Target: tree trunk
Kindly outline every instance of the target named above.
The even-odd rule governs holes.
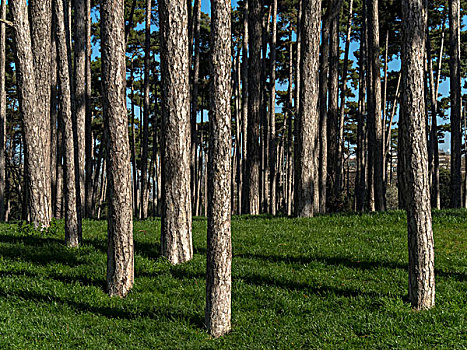
[[[248,121],[247,144],[247,161],[246,170],[247,174],[243,181],[247,189],[246,193],[247,213],[257,216],[260,212],[260,162],[261,150],[259,142],[260,136],[260,116],[261,94],[260,88],[261,82],[261,53],[262,31],[262,8],[260,0],[249,0],[249,38],[250,44],[249,48],[248,91]]]
[[[80,197],[80,207],[81,215],[85,214],[84,208],[85,202],[85,166],[86,118],[86,41],[87,37],[86,24],[86,0],[73,0],[74,14],[74,21],[73,25],[74,31],[74,48],[73,52],[74,62],[74,95],[75,99],[74,106],[75,111],[74,115],[77,138],[78,160],[76,165],[79,173],[79,190],[77,193]]]
[[[345,110],[345,104],[347,89],[347,81],[348,71],[349,55],[351,35],[351,30],[353,10],[353,0],[349,0],[349,12],[347,26],[347,32],[346,37],[344,58],[342,78],[342,82],[340,104],[340,110],[338,124],[338,131],[339,129],[338,140],[337,159],[336,176],[337,180],[336,183],[339,188],[339,192],[343,191],[342,190],[342,183],[343,161],[343,152],[345,139],[344,138]]]
[[[131,200],[131,180],[130,157],[125,89],[126,85],[125,77],[126,73],[124,18],[124,0],[103,0],[101,4],[102,38],[102,68],[104,120],[107,133],[107,172],[109,208],[108,217],[108,247],[107,270],[107,288],[110,296],[125,297],[132,287],[134,280],[134,263],[133,224]]]
[[[299,217],[311,217],[319,206],[318,167],[318,161],[319,151],[317,146],[317,142],[319,122],[319,111],[318,107],[319,95],[318,87],[319,79],[319,45],[315,44],[319,42],[321,17],[317,14],[321,13],[321,2],[318,0],[303,0],[302,7],[302,18],[301,29],[302,50],[300,66],[300,70],[308,74],[301,74],[300,107],[299,114],[297,122],[298,132],[297,152],[295,162],[295,179],[296,183],[295,204],[295,215]]]
[[[270,139],[269,152],[269,174],[270,190],[269,211],[272,215],[276,215],[276,166],[277,150],[276,129],[275,131],[276,117],[275,109],[276,101],[276,91],[275,87],[276,81],[276,54],[277,32],[277,0],[273,0],[272,5],[272,36],[270,48],[271,74],[270,92],[269,117],[269,135]]]
[[[151,49],[150,45],[151,33],[151,12],[152,8],[151,4],[151,0],[146,0],[146,10],[145,33],[144,79],[144,89],[143,112],[143,136],[142,145],[141,168],[141,181],[139,218],[143,220],[147,218],[148,212],[148,198],[147,194],[148,190],[148,172],[149,142],[149,123],[150,89],[149,78],[151,60],[150,62],[150,53]]]
[[[231,326],[231,268],[232,258],[231,235],[230,181],[231,123],[230,109],[231,93],[231,0],[214,0],[212,4],[212,84],[210,124],[209,173],[209,185],[207,247],[206,307],[206,323],[209,333],[215,337],[221,336],[229,331]]]
[[[369,2],[368,15],[368,31],[369,35],[368,40],[368,62],[371,73],[371,78],[369,84],[369,93],[368,98],[371,102],[368,108],[368,117],[371,122],[371,126],[369,125],[370,138],[369,145],[369,150],[372,156],[375,209],[378,211],[385,211],[385,205],[384,184],[383,147],[381,109],[381,84],[380,61],[379,30],[379,21],[378,0],[372,0]]]
[[[85,184],[86,189],[85,194],[85,210],[87,218],[92,218],[94,209],[92,204],[93,200],[93,190],[92,175],[94,162],[92,156],[92,142],[93,138],[92,133],[92,87],[91,58],[92,53],[91,40],[91,27],[92,23],[91,12],[91,0],[86,0],[86,61],[85,65],[86,73],[86,77],[85,81],[86,85],[86,92],[85,101],[86,105],[85,140],[85,154],[86,158],[85,167],[85,177],[86,175]]]
[[[402,25],[403,34],[402,53],[402,102],[400,126],[401,135],[399,144],[401,154],[402,186],[407,211],[408,227],[409,273],[409,298],[413,308],[418,310],[433,308],[435,301],[434,259],[434,251],[429,186],[425,120],[424,73],[424,61],[426,30],[426,12],[424,7],[423,0],[403,0],[402,5],[403,16]]]
[[[77,181],[77,173],[75,167],[75,156],[74,139],[72,115],[72,104],[71,83],[70,79],[71,75],[69,58],[70,56],[67,37],[67,30],[65,26],[65,13],[63,0],[54,0],[57,43],[58,73],[58,80],[60,87],[60,104],[61,108],[60,115],[64,133],[63,134],[65,149],[64,164],[65,162],[65,241],[68,247],[77,247],[81,244],[82,236],[79,207],[77,207],[77,195],[76,191]]]
[[[50,193],[51,183],[49,175],[50,163],[49,143],[50,139],[50,128],[45,128],[44,124],[50,125],[50,105],[43,109],[42,101],[43,94],[48,95],[36,87],[36,73],[39,74],[43,67],[34,64],[33,49],[31,41],[31,34],[28,17],[28,8],[25,0],[10,2],[15,31],[17,63],[17,75],[21,114],[23,120],[25,147],[25,163],[28,184],[30,220],[36,228],[46,228],[50,225],[51,213]],[[48,62],[47,71],[41,80],[47,82],[50,69],[50,62]],[[36,26],[34,31],[35,37],[40,28]],[[47,38],[50,44],[51,34]],[[42,137],[45,129],[48,132]],[[49,57],[49,52],[44,56]]]
[[[462,180],[461,169],[461,148],[462,144],[461,119],[461,83],[460,50],[460,0],[449,0],[449,18],[450,40],[450,89],[451,111],[451,208],[460,208],[462,203],[461,196],[461,184]]]
[[[0,221],[5,220],[5,193],[6,171],[6,156],[5,152],[6,134],[6,91],[5,84],[6,76],[5,78],[6,52],[6,35],[5,24],[3,21],[0,25]],[[6,20],[6,0],[1,0],[1,11],[0,16],[2,20]]]
[[[191,223],[192,219],[190,181],[190,125],[189,72],[187,11],[186,2],[182,0],[164,0],[159,3],[161,31],[162,36],[161,59],[163,93],[162,98],[162,153],[162,215],[161,254],[173,264],[183,263],[193,258]]]
[[[242,58],[242,70],[241,74],[242,86],[242,188],[241,201],[239,204],[239,212],[247,215],[249,206],[247,200],[248,193],[247,178],[248,175],[247,170],[247,144],[248,122],[248,93],[249,89],[248,78],[249,74],[248,73],[248,54],[249,30],[248,25],[249,11],[248,0],[244,1],[243,22]]]
[[[336,209],[340,200],[340,192],[341,184],[337,182],[340,181],[337,174],[339,173],[337,157],[338,157],[339,117],[338,103],[339,99],[339,13],[337,16],[330,20],[329,29],[329,55],[328,106],[327,139],[328,146],[327,155],[328,181],[329,195],[333,197],[327,199],[332,200],[334,205],[334,209]],[[335,0],[329,3],[333,5],[330,10],[334,11],[336,6],[337,1]]]

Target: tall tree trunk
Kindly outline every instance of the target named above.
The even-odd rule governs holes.
[[[207,244],[206,309],[205,314],[207,327],[210,334],[215,337],[221,336],[229,331],[231,326],[231,274],[232,252],[231,241],[230,170],[231,134],[230,130],[231,120],[230,112],[231,90],[231,0],[213,0],[212,5],[212,83],[210,124],[209,173],[209,192]]]
[[[102,38],[102,69],[104,120],[107,133],[107,172],[109,208],[108,217],[108,246],[107,269],[107,288],[110,296],[125,297],[132,287],[134,280],[134,261],[133,224],[131,200],[131,180],[130,157],[125,89],[126,85],[125,77],[126,73],[124,18],[124,0],[103,0],[101,4]]]
[[[370,102],[368,108],[368,117],[371,122],[371,127],[369,124],[369,132],[371,137],[369,139],[369,150],[372,156],[373,164],[373,176],[374,188],[375,210],[380,211],[385,210],[385,205],[384,184],[383,180],[384,176],[383,155],[382,123],[381,116],[381,85],[380,62],[379,29],[379,21],[378,0],[372,0],[369,2],[368,15],[368,62],[371,73],[371,78],[369,82],[369,93],[368,98]]]
[[[247,196],[246,201],[248,205],[247,212],[252,215],[258,215],[260,212],[260,162],[261,150],[259,142],[260,136],[260,116],[261,94],[260,88],[261,82],[261,67],[262,15],[262,8],[260,0],[249,0],[249,31],[250,49],[248,77],[248,121],[247,144],[247,174],[244,183],[247,188],[246,192]]]
[[[242,95],[242,196],[241,194],[242,199],[239,205],[239,212],[247,215],[249,206],[247,200],[248,193],[247,178],[248,175],[247,170],[247,144],[248,122],[248,97],[249,89],[248,78],[249,74],[248,63],[248,53],[249,31],[248,25],[249,19],[249,5],[248,7],[249,0],[244,1],[243,22],[243,29],[242,52]]]
[[[77,205],[77,197],[76,186],[78,185],[75,166],[75,154],[72,112],[71,74],[70,69],[71,65],[69,61],[70,54],[68,45],[67,34],[67,30],[65,26],[65,13],[63,0],[54,0],[57,43],[58,73],[58,80],[60,87],[60,104],[61,108],[60,115],[63,126],[63,134],[65,149],[64,164],[65,162],[65,241],[68,247],[78,247],[81,243],[82,239],[82,235],[80,215],[80,209]]]
[[[92,24],[91,11],[91,0],[86,0],[86,64],[85,62],[86,76],[85,80],[86,86],[86,92],[85,101],[86,105],[85,140],[85,155],[86,159],[85,166],[85,185],[86,189],[85,194],[85,211],[88,218],[92,218],[93,208],[93,190],[92,175],[94,162],[92,156],[92,142],[93,138],[92,133],[92,84],[91,61],[92,52],[91,41],[91,28]]]
[[[131,156],[132,170],[132,180],[133,202],[133,215],[136,217],[138,213],[138,176],[137,172],[136,151],[136,142],[135,119],[135,107],[134,84],[134,64],[132,58],[130,68],[130,90],[131,112],[131,129],[132,131],[130,141]]]
[[[293,179],[293,146],[294,148],[293,139],[293,71],[293,33],[290,29],[289,40],[290,40],[289,47],[289,66],[288,89],[288,112],[286,124],[287,136],[287,151],[286,182],[286,194],[285,192],[287,216],[292,216],[292,201]],[[283,164],[279,162],[278,164]]]
[[[329,53],[328,108],[327,135],[328,151],[327,160],[328,176],[328,181],[329,193],[333,202],[335,210],[340,201],[341,187],[340,180],[337,175],[339,171],[337,157],[338,157],[339,117],[338,103],[339,101],[339,19],[339,12],[336,17],[330,19],[329,44]],[[335,11],[337,1],[333,0],[331,10]]]
[[[162,98],[162,153],[162,183],[162,215],[161,254],[173,264],[182,263],[192,259],[193,255],[191,222],[192,218],[190,182],[190,125],[189,70],[187,16],[186,2],[182,0],[162,0],[159,4],[161,31],[162,35],[161,60],[163,93]]]
[[[190,162],[191,176],[191,188],[192,204],[196,204],[195,194],[196,196],[196,187],[197,181],[196,177],[197,173],[196,171],[197,147],[198,146],[197,139],[197,119],[198,109],[199,87],[200,56],[200,32],[201,10],[201,0],[195,0],[193,18],[194,16],[193,30],[194,28],[194,58],[193,65],[191,107],[191,158]],[[191,37],[190,41],[190,45],[192,45],[193,41]]]
[[[34,64],[33,49],[31,41],[31,32],[28,17],[28,7],[25,0],[10,2],[15,31],[17,64],[17,75],[21,114],[23,122],[25,146],[25,163],[28,186],[30,220],[36,228],[46,228],[50,225],[51,215],[50,191],[51,185],[49,168],[50,164],[49,141],[49,128],[45,128],[44,124],[50,125],[50,104],[46,109],[42,109],[42,97],[47,94],[42,90],[37,89],[36,76],[45,67]],[[49,76],[50,64],[48,60],[47,71],[41,79],[46,82]],[[33,36],[37,37],[41,26],[35,26]],[[47,130],[46,136],[42,137],[44,130]],[[45,56],[50,57],[50,52],[46,52]],[[50,44],[51,33],[48,38]],[[48,95],[50,101],[50,91]],[[32,0],[30,3],[32,8]]]
[[[269,176],[270,190],[269,211],[272,215],[276,215],[276,167],[277,149],[276,130],[275,126],[276,122],[275,108],[276,102],[276,91],[275,87],[276,81],[276,54],[277,32],[277,0],[272,0],[272,35],[270,49],[271,73],[269,115],[269,135],[270,139],[269,154]]]
[[[146,11],[145,34],[145,47],[144,70],[144,89],[143,112],[143,136],[142,145],[141,168],[141,179],[140,202],[140,212],[139,219],[146,219],[148,214],[148,198],[147,194],[148,190],[148,172],[149,142],[149,128],[150,86],[149,82],[150,76],[149,77],[150,69],[150,53],[151,49],[150,45],[151,33],[151,13],[152,11],[151,0],[146,0]]]
[[[400,148],[402,153],[403,187],[407,211],[408,227],[409,274],[409,298],[413,308],[418,310],[432,308],[435,303],[434,252],[429,186],[426,137],[425,128],[424,67],[424,59],[426,32],[426,11],[422,0],[403,0],[402,5],[403,16],[402,25],[403,34],[402,53],[402,75],[403,93],[400,125],[401,131],[401,141]]]
[[[346,37],[344,58],[342,78],[342,82],[340,104],[340,110],[338,124],[339,135],[338,136],[337,163],[336,173],[337,179],[336,184],[341,187],[339,193],[342,189],[341,185],[342,181],[343,163],[343,151],[345,139],[344,138],[345,110],[345,104],[347,89],[347,80],[348,72],[349,54],[350,48],[351,30],[353,11],[353,0],[349,0],[349,10],[347,26],[347,32]]]
[[[460,50],[460,0],[449,0],[449,18],[450,40],[450,89],[451,111],[451,208],[458,208],[462,205],[461,194],[461,184],[462,180],[461,169],[461,148],[462,144],[461,119],[461,83]]]
[[[295,162],[295,179],[296,183],[295,204],[295,215],[299,217],[312,217],[319,204],[318,169],[318,150],[317,143],[319,120],[319,111],[318,107],[319,95],[318,87],[319,79],[319,45],[315,44],[319,42],[321,17],[317,14],[321,14],[321,2],[318,0],[303,0],[302,7],[302,18],[301,29],[302,50],[300,66],[300,70],[308,74],[301,74],[300,107],[297,126],[299,130],[298,134],[297,151]]]
[[[85,172],[86,128],[86,41],[87,37],[86,24],[86,0],[73,0],[74,14],[74,21],[73,25],[74,31],[74,48],[73,52],[74,62],[74,95],[75,99],[74,106],[75,111],[74,115],[77,138],[78,160],[76,166],[79,173],[79,190],[76,194],[80,196],[79,206],[82,215],[86,214],[84,210],[85,202]]]
[[[6,156],[5,152],[6,134],[6,91],[5,84],[6,76],[5,78],[6,52],[6,35],[5,24],[3,21],[0,25],[0,221],[5,220],[5,193],[6,171]],[[6,0],[1,0],[1,11],[0,16],[2,20],[6,20]]]

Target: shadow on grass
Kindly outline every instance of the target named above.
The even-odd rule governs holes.
[[[31,290],[24,290],[10,291],[6,292],[0,289],[0,297],[7,298],[14,296],[28,301],[47,303],[54,302],[71,307],[76,310],[82,312],[88,312],[111,319],[120,319],[133,320],[139,318],[144,318],[157,319],[164,318],[169,321],[184,320],[186,321],[196,328],[204,328],[204,318],[200,315],[188,314],[180,310],[171,310],[170,308],[154,307],[143,311],[133,312],[127,309],[123,309],[121,305],[116,307],[91,305],[87,303],[74,300],[69,300],[62,297],[39,292]]]

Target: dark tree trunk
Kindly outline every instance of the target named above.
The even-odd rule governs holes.
[[[75,167],[75,154],[73,125],[72,114],[72,98],[70,77],[71,77],[69,57],[71,56],[69,51],[70,47],[67,38],[67,30],[65,26],[65,8],[63,0],[54,0],[54,12],[56,25],[57,47],[58,75],[58,80],[60,87],[60,103],[61,109],[60,114],[61,122],[63,126],[63,134],[65,149],[64,164],[65,162],[65,241],[68,247],[78,247],[81,243],[82,239],[82,235],[80,215],[80,209],[77,205],[77,194],[76,189],[77,183],[77,173]]]
[[[6,91],[5,84],[6,76],[5,78],[6,50],[6,36],[5,23],[1,22],[0,25],[0,221],[5,220],[5,193],[6,171],[6,156],[5,152],[6,134]],[[1,0],[1,11],[0,16],[2,20],[6,20],[6,0]]]
[[[403,0],[402,5],[403,16],[402,25],[403,34],[402,53],[402,102],[400,126],[401,135],[400,142],[402,181],[402,186],[407,211],[408,227],[409,274],[409,298],[413,308],[418,310],[432,308],[435,303],[434,249],[429,188],[426,131],[425,127],[424,62],[426,31],[426,11],[422,0]]]
[[[248,175],[247,170],[247,144],[248,122],[248,93],[249,89],[248,78],[248,63],[248,48],[249,34],[248,21],[249,13],[248,0],[244,2],[243,22],[244,32],[243,30],[242,51],[242,70],[241,74],[242,86],[242,189],[241,200],[239,203],[239,212],[247,215],[249,206],[247,200],[248,193],[247,178]]]
[[[150,65],[151,63],[150,58],[151,46],[150,48],[151,30],[151,13],[152,11],[151,0],[146,0],[146,11],[145,34],[145,47],[144,70],[144,89],[143,112],[143,132],[141,164],[141,179],[140,202],[140,207],[139,218],[143,220],[147,218],[148,212],[148,172],[149,142],[149,126],[150,86],[149,81]]]
[[[247,188],[246,194],[247,194],[246,202],[248,205],[246,209],[247,213],[257,216],[260,212],[260,162],[261,150],[259,142],[260,136],[260,116],[261,94],[260,88],[261,82],[261,53],[262,31],[262,8],[260,0],[249,0],[249,40],[250,44],[249,48],[248,91],[248,121],[247,144],[247,161],[246,170],[247,174],[244,180],[244,184]]]
[[[85,214],[84,208],[85,202],[85,161],[86,139],[86,61],[86,41],[87,37],[86,24],[86,0],[73,0],[74,14],[74,21],[73,25],[74,31],[74,48],[73,52],[74,62],[74,105],[75,131],[77,135],[76,144],[77,142],[78,158],[76,165],[79,173],[79,191],[76,193],[81,197],[79,202],[81,214]]]
[[[88,218],[92,218],[94,209],[92,204],[93,200],[93,185],[92,181],[93,177],[93,166],[94,164],[92,156],[92,142],[93,138],[92,133],[92,103],[91,99],[92,89],[91,57],[92,53],[91,40],[91,27],[92,23],[91,14],[91,0],[86,0],[86,62],[85,66],[86,72],[86,92],[85,101],[86,105],[85,140],[85,152],[86,159],[85,168],[86,166],[85,173],[86,177],[85,182],[86,191],[85,196],[86,203],[85,204],[85,211]]]
[[[371,164],[373,168],[372,172],[374,187],[375,210],[380,211],[385,210],[384,177],[383,154],[382,119],[381,118],[381,85],[380,62],[379,29],[379,21],[378,0],[369,0],[368,17],[368,62],[371,75],[368,86],[368,98],[369,102],[368,109],[368,117],[371,122],[369,125],[369,150],[372,160]]]
[[[297,123],[298,133],[297,152],[295,156],[295,179],[296,183],[295,204],[295,215],[299,217],[311,217],[318,208],[319,204],[318,169],[318,157],[319,153],[317,143],[319,120],[319,111],[318,107],[319,95],[318,87],[319,79],[319,45],[315,44],[319,42],[321,18],[317,14],[321,13],[321,2],[318,0],[303,0],[302,7],[302,18],[301,29],[302,50],[300,66],[300,70],[308,74],[301,74],[300,107]]]
[[[231,326],[231,265],[232,261],[231,230],[230,225],[231,217],[230,198],[231,194],[230,187],[231,118],[230,114],[231,86],[231,0],[213,0],[212,5],[212,83],[210,124],[209,173],[208,186],[209,190],[208,211],[206,301],[206,309],[205,314],[207,327],[210,334],[215,337],[221,336],[229,331]]]
[[[163,93],[162,98],[162,213],[161,254],[173,264],[183,263],[193,258],[191,223],[192,219],[190,181],[190,110],[189,87],[188,24],[186,1],[180,0],[163,0],[159,4],[161,31],[162,36],[161,59]]]
[[[101,4],[102,38],[102,69],[104,120],[107,138],[107,172],[109,208],[108,217],[108,246],[107,269],[107,287],[109,295],[124,297],[131,290],[134,280],[134,263],[133,224],[131,200],[131,181],[130,154],[125,90],[126,86],[125,76],[126,72],[124,18],[124,0],[103,0]]]
[[[270,140],[269,151],[269,176],[270,190],[269,211],[272,215],[276,215],[276,162],[277,154],[276,125],[276,115],[275,111],[276,99],[276,91],[275,87],[276,81],[276,53],[277,31],[277,0],[273,0],[272,5],[272,35],[270,49],[271,73],[270,91],[269,118],[269,136]]]

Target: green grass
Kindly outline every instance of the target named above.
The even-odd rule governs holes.
[[[136,278],[134,289],[126,299],[108,298],[104,291],[106,267],[106,222],[84,222],[84,244],[78,251],[63,246],[63,223],[59,223],[57,232],[45,234],[31,233],[14,225],[0,225],[0,349],[141,349],[178,348],[227,349],[361,348],[370,349],[392,348],[409,349],[432,348],[467,349],[467,211],[434,211],[436,262],[436,308],[430,311],[413,312],[407,300],[407,255],[406,220],[403,212],[369,215],[343,215],[325,216],[309,219],[234,218],[232,223],[233,245],[233,331],[222,339],[211,340],[203,326],[205,289],[206,220],[194,218],[194,260],[181,266],[171,267],[159,254],[160,221],[135,222]]]

